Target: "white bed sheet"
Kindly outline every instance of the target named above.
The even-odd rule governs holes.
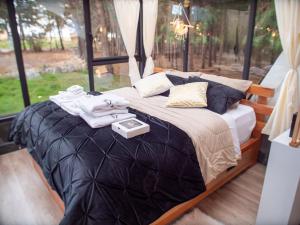
[[[220,116],[225,120],[229,127],[232,135],[236,154],[237,157],[240,157],[241,155],[240,145],[246,142],[251,136],[251,134],[256,124],[256,118],[255,113],[252,107],[240,104],[235,108],[231,109],[230,109],[224,114]]]

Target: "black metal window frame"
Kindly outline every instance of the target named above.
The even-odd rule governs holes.
[[[85,29],[86,41],[87,59],[87,63],[89,79],[90,91],[95,91],[94,78],[94,72],[93,67],[103,65],[117,64],[121,63],[125,63],[129,62],[129,56],[114,56],[108,57],[94,58],[93,45],[93,39],[91,23],[90,0],[83,0],[84,17]],[[136,60],[139,62],[139,68],[141,75],[143,71],[145,64],[145,56],[143,42],[143,0],[139,0],[140,2],[140,9],[138,25],[137,30],[137,44],[138,54],[135,55]]]
[[[95,91],[94,76],[93,68],[96,66],[122,63],[126,63],[130,60],[128,56],[120,56],[97,58],[93,58],[93,48],[92,43],[93,39],[91,25],[90,0],[82,0],[84,15],[85,33],[86,39],[87,61],[87,65],[89,81],[89,87],[91,91]],[[14,49],[21,87],[24,106],[30,105],[30,97],[26,77],[26,71],[25,71],[19,34],[18,32],[14,1],[10,0],[6,0],[6,2],[8,13],[9,24],[11,29],[13,40]],[[257,5],[257,0],[250,0],[250,10],[248,24],[248,31],[245,49],[244,65],[243,70],[242,79],[249,80],[249,73],[251,62],[252,48],[255,24]],[[142,74],[145,66],[146,58],[143,43],[143,0],[139,0],[141,5],[137,33],[137,46],[138,52],[135,56],[139,64],[140,73]],[[184,44],[183,55],[183,71],[188,71],[189,45],[189,36],[188,34]],[[15,115],[0,116],[0,123],[9,121],[13,119]],[[190,6],[186,9],[190,17]]]

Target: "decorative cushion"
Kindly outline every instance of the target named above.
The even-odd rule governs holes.
[[[206,95],[208,84],[207,82],[195,82],[197,83],[192,83],[181,85],[175,86],[170,89],[170,94],[166,105],[169,107],[180,107],[184,108],[197,107],[206,107],[207,105],[207,100]]]
[[[148,76],[136,82],[135,85],[134,85],[138,92],[141,97],[148,97],[160,94],[167,91],[168,90],[172,87],[174,86],[168,78],[164,72],[160,72],[153,75]]]
[[[252,81],[248,80],[234,79],[221,76],[206,74],[203,73],[201,76],[201,78],[211,81],[213,81],[230,87],[241,91],[245,93],[249,88],[252,84]]]
[[[219,114],[222,114],[226,112],[228,108],[245,97],[244,93],[238,90],[224,85],[219,83],[200,78],[201,77],[189,77],[188,82],[188,83],[195,82],[208,82],[207,95],[207,108],[212,111]]]
[[[174,86],[181,85],[185,84],[187,81],[187,79],[180,77],[172,75],[166,74],[167,77],[171,82]],[[160,94],[161,95],[167,97],[169,96],[170,90],[167,90],[167,91]]]

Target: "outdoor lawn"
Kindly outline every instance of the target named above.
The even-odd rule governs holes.
[[[72,85],[78,84],[84,87],[87,92],[89,89],[87,72],[83,71],[81,72],[60,73],[50,74],[43,74],[39,77],[27,80],[31,102],[31,104],[47,100],[50,95],[55,95],[58,91],[63,90]],[[0,115],[6,115],[14,113],[19,112],[24,108],[23,99],[21,91],[20,83],[19,79],[5,76],[1,77],[0,75]],[[110,75],[106,75],[108,76],[95,77],[95,89],[100,92],[121,87],[128,86],[129,82],[129,78],[126,76]]]

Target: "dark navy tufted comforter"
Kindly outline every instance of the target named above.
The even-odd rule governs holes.
[[[202,177],[192,141],[186,133],[171,124],[132,109],[130,111],[137,114],[137,118],[149,124],[152,132],[128,140],[113,132],[110,126],[98,129],[92,129],[79,117],[72,116],[50,101],[29,106],[15,118],[11,128],[10,139],[28,150],[41,167],[49,183],[57,192],[65,203],[65,214],[61,222],[62,225],[68,225],[85,224],[89,225],[124,224],[130,225],[151,223],[168,210],[178,204],[188,200],[205,191],[205,186]]]

